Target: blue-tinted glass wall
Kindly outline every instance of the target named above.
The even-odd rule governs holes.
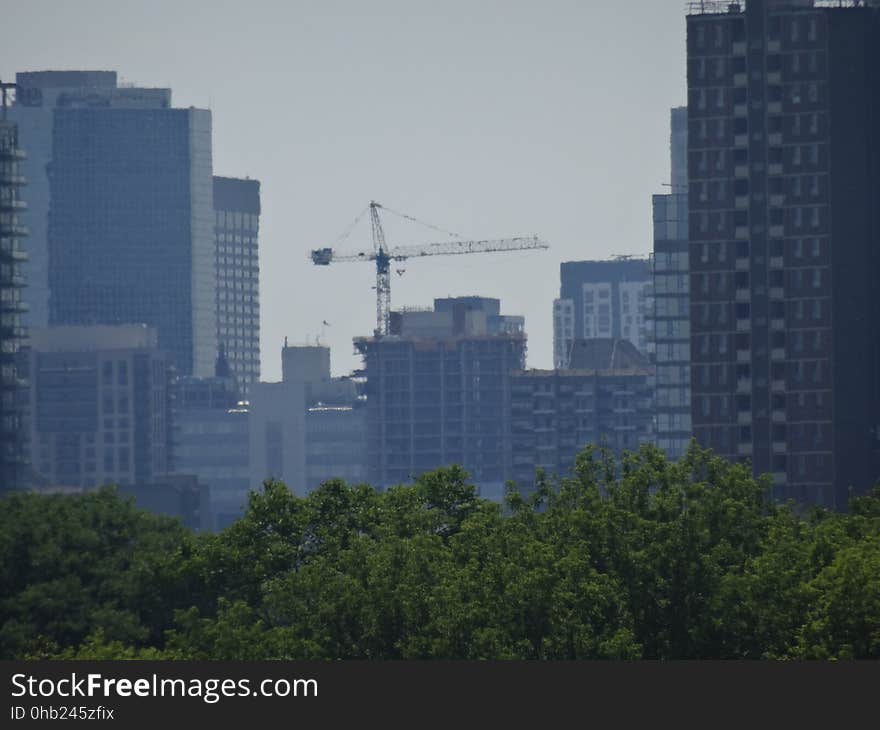
[[[160,348],[171,353],[182,374],[211,375],[216,355],[216,320],[210,112],[202,110],[156,109],[69,108],[56,110],[53,134],[53,157],[50,167],[49,257],[50,317],[51,324],[106,324],[145,323],[158,328]]]

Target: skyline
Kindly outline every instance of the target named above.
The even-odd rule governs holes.
[[[435,297],[474,294],[500,298],[507,313],[525,315],[531,368],[552,365],[552,302],[557,293],[560,262],[651,251],[651,198],[668,180],[669,108],[685,104],[684,7],[681,3],[634,2],[621,6],[555,2],[547,12],[518,3],[447,4],[441,13],[420,3],[381,2],[366,9],[351,3],[256,3],[246,8],[221,2],[210,14],[160,1],[146,9],[137,3],[93,1],[58,7],[40,0],[7,10],[7,17],[22,30],[8,39],[0,77],[11,80],[17,71],[49,69],[107,69],[138,85],[171,87],[174,106],[211,108],[214,132],[214,174],[256,178],[261,182],[263,213],[261,218],[262,380],[280,379],[280,349],[285,335],[291,343],[321,340],[332,349],[334,375],[361,365],[351,345],[352,337],[371,333],[374,326],[374,272],[369,265],[316,268],[307,260],[309,250],[332,244],[371,199],[471,239],[536,234],[549,242],[550,251],[443,258],[408,263],[405,275],[393,277],[392,306],[429,306]],[[421,243],[437,237],[386,219],[390,244]],[[341,248],[346,251],[370,248],[369,226],[360,226]]]

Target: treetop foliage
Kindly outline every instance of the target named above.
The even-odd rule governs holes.
[[[880,490],[854,500],[845,515],[816,509],[802,516],[793,506],[772,503],[768,481],[753,478],[748,469],[694,446],[677,464],[651,446],[617,461],[589,447],[578,456],[571,478],[556,479],[539,472],[535,491],[524,497],[511,486],[504,506],[482,500],[460,467],[442,468],[384,492],[333,479],[302,499],[279,482],[269,481],[250,495],[245,516],[219,534],[195,535],[172,520],[140,511],[110,488],[78,496],[13,495],[0,509],[0,643],[3,658],[348,659],[443,658],[470,659],[694,659],[698,658],[839,659],[880,657]]]

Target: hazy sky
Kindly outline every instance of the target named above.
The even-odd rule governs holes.
[[[669,178],[669,108],[685,103],[685,3],[678,0],[581,1],[409,0],[337,1],[257,0],[241,1],[135,0],[0,0],[4,29],[0,58],[0,78],[11,80],[17,70],[107,69],[140,86],[171,86],[175,106],[210,107],[213,112],[215,174],[257,178],[262,184],[261,273],[263,380],[280,378],[280,349],[285,334],[293,344],[323,334],[337,375],[359,365],[350,340],[375,328],[374,269],[362,262],[315,268],[307,258],[309,249],[331,245],[371,199],[469,238],[538,234],[552,245],[549,251],[440,257],[411,262],[392,280],[392,305],[430,305],[434,296],[477,294],[501,298],[504,313],[526,315],[530,367],[552,367],[552,299],[558,294],[560,261],[651,251],[651,198]],[[442,235],[388,219],[387,234],[392,245],[439,240]],[[372,246],[366,221],[348,238],[346,249],[359,250]]]

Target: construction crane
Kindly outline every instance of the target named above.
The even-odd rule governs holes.
[[[355,262],[374,261],[376,270],[376,297],[377,326],[375,333],[376,337],[390,334],[391,290],[391,262],[413,258],[431,256],[513,251],[549,248],[548,244],[542,241],[536,236],[481,240],[457,240],[419,245],[388,247],[379,214],[379,209],[395,212],[372,200],[368,208],[371,222],[373,250],[353,253],[338,253],[331,247],[311,250],[311,260],[316,265],[323,266],[338,262]],[[396,213],[402,217],[438,230],[442,230],[407,215]],[[346,237],[364,214],[366,209],[350,226]]]

